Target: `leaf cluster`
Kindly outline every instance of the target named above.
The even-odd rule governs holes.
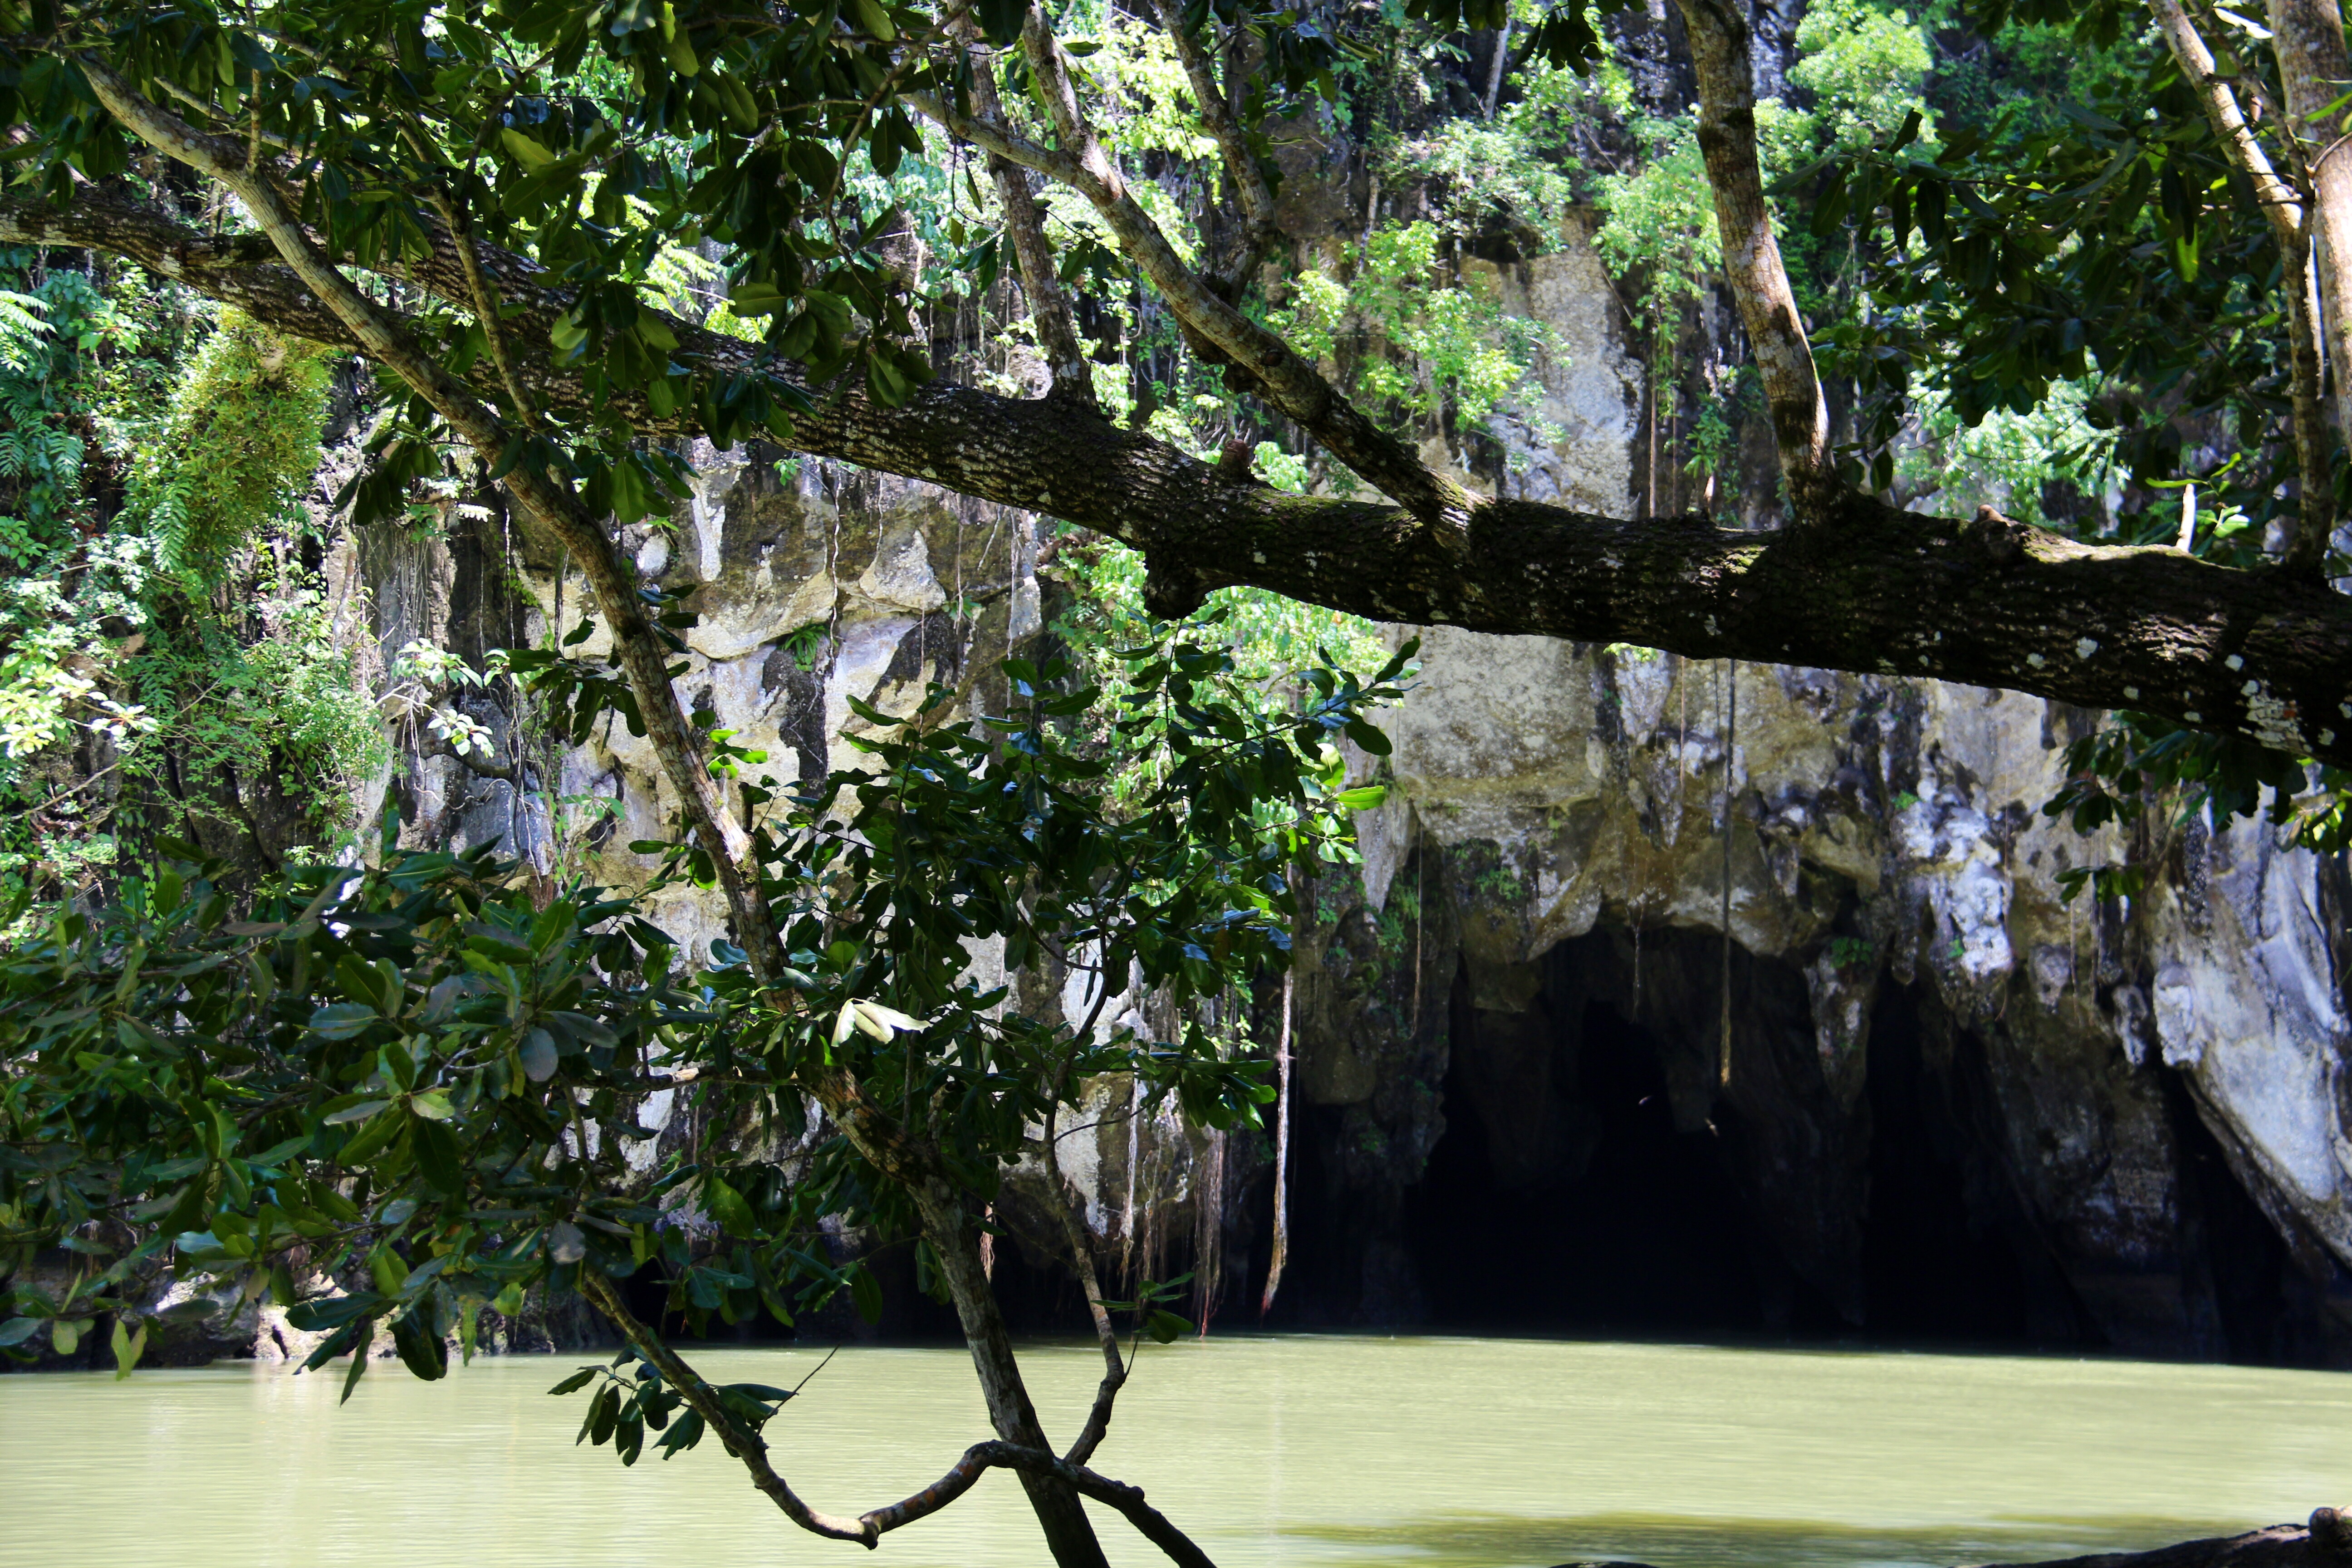
[[[805,1125],[803,1089],[819,1075],[849,1075],[864,1099],[981,1199],[1089,1075],[1127,1070],[1209,1125],[1249,1123],[1268,1096],[1263,1062],[1231,1060],[1197,1027],[1169,1042],[1096,1025],[1109,997],[1155,987],[1175,1000],[1225,991],[1286,960],[1293,860],[1330,850],[1379,789],[1346,789],[1333,741],[1385,746],[1362,714],[1398,695],[1409,648],[1371,680],[1319,666],[1304,709],[1269,719],[1239,700],[1229,650],[1171,640],[1129,650],[1120,690],[1067,689],[1062,668],[1008,663],[1014,705],[1004,716],[949,723],[944,689],[906,719],[860,706],[866,771],[837,771],[758,827],[761,879],[791,943],[790,966],[764,984],[724,941],[692,980],[636,901],[578,888],[542,906],[486,851],[456,856],[382,848],[375,866],[298,872],[236,919],[217,864],[178,844],[175,861],[102,911],[67,911],[0,962],[0,1258],[60,1247],[87,1261],[67,1300],[19,1286],[0,1340],[14,1354],[43,1325],[142,1321],[163,1277],[213,1283],[205,1310],[268,1294],[322,1341],[309,1366],[351,1352],[355,1380],[380,1330],[415,1376],[443,1375],[451,1335],[470,1351],[483,1307],[515,1313],[531,1290],[570,1291],[584,1268],[620,1278],[652,1266],[688,1327],[765,1312],[784,1322],[843,1290],[868,1314],[880,1304],[871,1271],[834,1258],[819,1224],[830,1216],[895,1237],[915,1233],[903,1183],[832,1130],[794,1149],[757,1130]],[[1181,759],[1141,810],[1109,813],[1076,721],[1100,703],[1160,734]],[[633,1461],[649,1428],[674,1452],[700,1434],[646,1370],[607,1377],[584,1429]],[[1087,978],[1089,1016],[1025,1011],[993,973],[1055,961]],[[682,1092],[696,1124],[724,1133],[656,1157],[639,1110],[662,1089]],[[672,877],[708,876],[699,847],[658,848]],[[918,1241],[918,1274],[936,1284],[939,1261]]]

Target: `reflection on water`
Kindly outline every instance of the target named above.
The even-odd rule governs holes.
[[[1471,1340],[1234,1337],[1147,1350],[1097,1468],[1138,1483],[1225,1567],[1532,1568],[1589,1557],[1622,1557],[1668,1567],[1946,1564],[2138,1546],[2279,1521],[2351,1495],[2352,1385],[2342,1374],[2125,1363]],[[576,1568],[726,1568],[868,1561],[856,1549],[801,1535],[754,1493],[715,1445],[624,1472],[608,1453],[572,1447],[582,1402],[541,1395],[577,1358],[487,1358],[434,1385],[380,1365],[339,1413],[336,1378],[231,1363],[199,1371],[0,1377],[0,1564],[329,1568],[391,1562]],[[986,1426],[968,1363],[958,1351],[849,1349],[769,1428],[778,1466],[817,1507],[852,1513],[928,1484]],[[1044,1558],[1014,1482],[995,1474],[951,1510],[887,1538],[872,1562],[912,1568],[1032,1568]],[[1049,1432],[1074,1432],[1100,1368],[1090,1347],[1053,1344],[1026,1353]],[[742,1350],[702,1353],[711,1375],[790,1384],[821,1352]],[[1098,1515],[1118,1568],[1161,1561],[1113,1515]]]

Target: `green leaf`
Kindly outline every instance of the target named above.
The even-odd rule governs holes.
[[[111,1348],[116,1363],[116,1380],[120,1381],[128,1378],[143,1353],[148,1335],[147,1324],[142,1321],[135,1331],[127,1331],[123,1317],[118,1316],[112,1331]]]
[[[371,1318],[362,1318],[352,1326],[352,1363],[343,1382],[338,1402],[339,1405],[348,1402],[365,1372],[371,1354],[375,1321]]]
[[[1364,811],[1378,807],[1384,802],[1387,793],[1386,785],[1374,784],[1341,791],[1333,797],[1334,804],[1340,808],[1351,811]]]
[[[689,1409],[681,1413],[669,1427],[658,1444],[665,1461],[697,1445],[705,1432],[705,1424],[698,1413]]]
[[[594,1366],[589,1366],[582,1369],[561,1381],[547,1392],[551,1395],[567,1395],[585,1386],[595,1378],[600,1369]]]
[[[408,1120],[403,1108],[387,1104],[386,1108],[376,1114],[336,1156],[338,1163],[347,1167],[366,1165],[385,1149],[405,1126]]]
[[[312,1032],[326,1039],[340,1040],[352,1038],[379,1020],[379,1015],[373,1007],[362,1003],[343,1002],[322,1006],[312,1015],[310,1026]]]
[[[546,1028],[533,1027],[526,1033],[517,1053],[527,1079],[533,1083],[545,1082],[555,1074],[558,1065],[558,1051],[551,1036]]]
[[[462,1151],[454,1132],[444,1122],[419,1118],[412,1125],[412,1145],[419,1171],[440,1193],[452,1197],[462,1195],[466,1189],[466,1174]]]
[[[1194,1331],[1194,1324],[1190,1321],[1168,1310],[1154,1309],[1146,1317],[1146,1331],[1156,1342],[1163,1344],[1170,1343],[1181,1335]]]
[[[860,1263],[850,1274],[850,1284],[853,1305],[861,1318],[868,1323],[877,1322],[882,1314],[884,1303],[880,1285],[873,1271]]]
[[[388,1303],[389,1298],[380,1293],[364,1291],[341,1297],[314,1298],[299,1302],[286,1310],[289,1326],[305,1332],[320,1332],[343,1326],[362,1316],[373,1313]]]
[[[702,1188],[704,1205],[710,1215],[728,1233],[745,1239],[753,1239],[759,1235],[759,1229],[749,1204],[741,1194],[721,1177],[714,1173],[706,1177]]]
[[[0,1348],[11,1347],[21,1343],[34,1335],[39,1329],[44,1319],[31,1317],[16,1317],[0,1324]]]
[[[588,1435],[593,1446],[602,1446],[610,1438],[618,1422],[620,1397],[617,1386],[608,1383],[603,1389],[591,1407]]]
[[[546,167],[555,160],[556,154],[519,130],[509,127],[500,131],[500,142],[528,171],[535,173]]]
[[[446,1341],[433,1324],[433,1313],[422,1300],[394,1321],[392,1331],[396,1351],[406,1368],[420,1380],[434,1381],[446,1376],[448,1366]]]

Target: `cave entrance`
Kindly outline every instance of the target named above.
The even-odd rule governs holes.
[[[1947,1037],[1931,1069],[1927,1030],[1911,991],[1890,988],[1874,1010],[1866,1075],[1854,1099],[1838,1100],[1816,1068],[1804,975],[1791,965],[1734,950],[1734,1050],[1745,1071],[1778,1075],[1765,1092],[1725,1099],[1713,1092],[1722,958],[1718,939],[1703,932],[1649,931],[1637,956],[1629,932],[1600,929],[1546,955],[1532,998],[1512,1010],[1478,1007],[1467,972],[1456,982],[1443,1135],[1405,1205],[1405,1237],[1433,1326],[1475,1330],[2012,1344],[2094,1339],[2056,1268],[1999,1181],[1972,1128],[1968,1065]]]
[[[1677,1131],[1659,1053],[1645,1031],[1598,1000],[1586,1001],[1572,1020],[1556,1016],[1568,999],[1542,996],[1517,1020],[1483,1016],[1457,994],[1455,1047],[1443,1095],[1446,1128],[1407,1205],[1407,1225],[1431,1318],[1441,1326],[1482,1330],[1602,1332],[1612,1334],[1738,1333],[1762,1329],[1759,1286],[1742,1236],[1739,1195],[1711,1146],[1715,1134]],[[1541,1082],[1503,1083],[1462,1042],[1475,1030],[1490,1048],[1497,1045]],[[1541,1120],[1498,1110],[1497,1100],[1528,1094],[1544,1100]]]

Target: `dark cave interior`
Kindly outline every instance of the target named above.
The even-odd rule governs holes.
[[[1625,932],[1602,930],[1562,944],[1545,958],[1542,989],[1524,1011],[1502,1019],[1469,1005],[1457,984],[1451,1063],[1441,1090],[1444,1131],[1391,1214],[1331,1168],[1345,1134],[1333,1112],[1295,1149],[1293,1268],[1276,1322],[1300,1327],[1387,1321],[1443,1331],[1705,1338],[1944,1348],[2098,1350],[2115,1344],[2002,1171],[1981,1038],[1935,1016],[1924,987],[1885,985],[1873,1006],[1862,1103],[1848,1112],[1845,1184],[1772,1196],[1759,1190],[1770,1139],[1734,1098],[1717,1100],[1693,1087],[1713,1066],[1722,957],[1717,940],[1699,932],[1651,932],[1638,959]],[[2190,1302],[2179,1343],[2117,1347],[2210,1359],[2307,1364],[2332,1359],[2278,1234],[2241,1186],[2175,1079],[2165,1089],[2180,1170],[2180,1293]],[[1799,972],[1734,950],[1735,1049],[1743,1053],[1812,1051]],[[1789,1239],[1842,1192],[1850,1206],[1846,1307],[1791,1264]],[[1261,1222],[1250,1277],[1262,1279],[1265,1250]]]
[[[2179,1194],[2179,1255],[2154,1286],[2189,1303],[2177,1343],[2118,1343],[2005,1174],[1982,1038],[1937,1014],[1926,987],[1884,985],[1870,1013],[1866,1073],[1834,1117],[1804,1058],[1816,1052],[1802,974],[1787,964],[1733,952],[1734,1050],[1769,1091],[1714,1092],[1723,952],[1713,936],[1654,930],[1638,951],[1624,931],[1600,929],[1547,953],[1535,996],[1509,1014],[1480,1010],[1456,982],[1440,1133],[1417,1169],[1382,1163],[1361,1108],[1303,1105],[1293,1145],[1291,1258],[1269,1329],[1359,1329],[1996,1350],[2102,1350],[2298,1365],[2336,1362],[2317,1301],[2173,1078],[2165,1079]],[[800,1330],[829,1337],[951,1342],[961,1338],[953,1310],[917,1290],[911,1249],[902,1244],[870,1259],[885,1284],[883,1320],[867,1326],[839,1304]],[[996,1291],[1016,1334],[1084,1333],[1085,1303],[1066,1270],[1009,1238],[996,1247]],[[1244,1193],[1217,1327],[1253,1327],[1270,1253],[1271,1184],[1263,1173]],[[786,1337],[764,1321],[715,1337]],[[656,1307],[660,1287],[635,1281],[640,1311]]]

